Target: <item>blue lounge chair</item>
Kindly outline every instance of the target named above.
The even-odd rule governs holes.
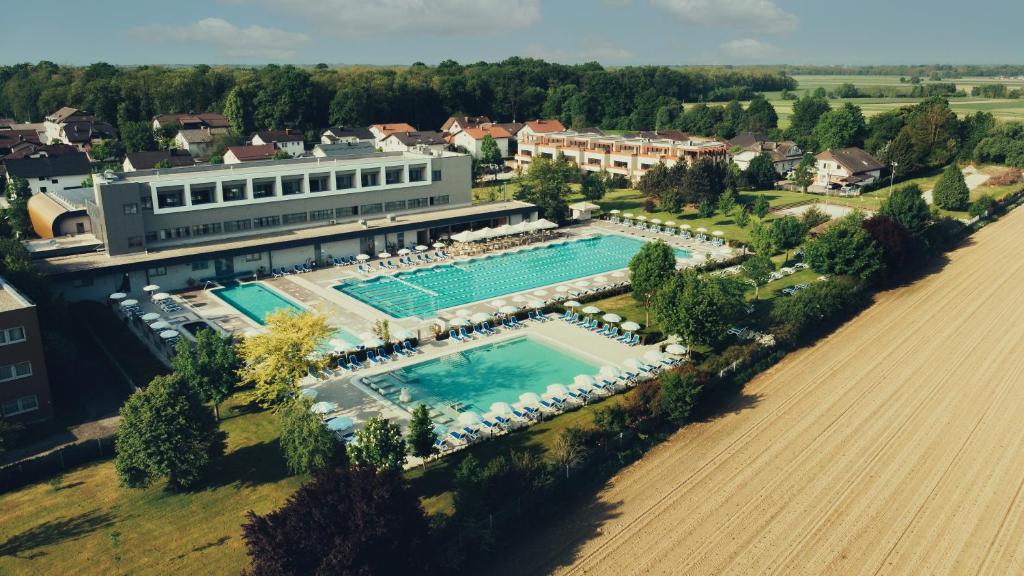
[[[444,452],[450,449],[450,447],[445,440],[441,439],[442,438],[437,438],[434,442],[433,446],[437,452]]]
[[[465,340],[454,330],[450,330],[449,333],[449,338],[457,342],[461,342]]]
[[[621,342],[626,343],[631,339],[632,335],[632,333],[628,331],[626,331],[623,335],[617,338],[616,339]]]
[[[467,333],[465,328],[463,326],[459,331],[460,336],[465,339],[471,339],[474,337]]]
[[[296,274],[301,274],[303,271],[301,266],[297,264],[293,266],[292,272]]]
[[[610,324],[606,324],[600,328],[596,333],[603,336],[607,336],[609,332],[611,327]]]
[[[312,270],[311,266],[307,263],[303,263],[301,266],[301,271],[305,273],[306,272],[311,272]]]
[[[610,338],[615,338],[617,337],[619,332],[619,328],[618,327],[614,327],[611,331],[604,335]]]
[[[278,278],[282,276],[282,275],[277,268],[272,268],[271,272],[273,278]]]
[[[489,322],[486,321],[481,324],[481,331],[485,333],[486,334],[491,335],[495,334],[495,331],[490,327]]]
[[[637,334],[633,334],[632,338],[627,342],[626,343],[627,345],[632,347],[638,345],[640,341],[639,335]]]
[[[502,318],[500,322],[502,326],[508,329],[512,329],[513,327],[507,318]]]
[[[418,349],[408,340],[407,339],[404,343],[405,348],[414,354],[418,353]]]
[[[490,421],[485,419],[483,419],[482,421],[481,419],[481,424],[486,428],[490,430],[499,429],[499,428],[496,423]]]
[[[566,309],[561,319],[564,321],[568,321],[571,319],[572,313],[571,309]]]
[[[366,351],[367,360],[375,365],[379,364],[383,361],[379,360],[371,349]]]
[[[453,431],[449,431],[448,435],[452,438],[458,442],[467,442],[467,440],[462,434],[457,431],[451,430]]]
[[[348,363],[346,359],[344,357],[337,359],[337,367],[342,370],[347,371],[352,371],[353,368]]]
[[[350,355],[348,359],[348,364],[357,369],[361,369],[365,366],[358,360],[356,356]]]
[[[514,315],[510,317],[510,324],[515,327],[521,327],[525,326],[523,324],[519,322],[518,317]]]
[[[377,355],[381,360],[388,361],[392,361],[393,357],[385,352],[384,346],[377,350]]]
[[[392,353],[400,356],[405,357],[411,356],[411,353],[407,351],[402,347],[401,343],[395,343],[393,346],[393,351]]]
[[[589,323],[589,319],[585,317],[581,319],[578,316],[578,314],[574,314],[573,319],[570,323],[580,326],[584,326]]]
[[[495,415],[495,421],[499,424],[503,426],[509,425],[510,421],[510,420],[500,415]]]
[[[545,399],[541,399],[540,404],[545,408],[556,410],[559,408],[559,405],[551,401]]]
[[[586,393],[581,391],[570,391],[568,392],[568,396],[574,400],[578,401],[583,402],[587,401],[589,397],[588,397]]]

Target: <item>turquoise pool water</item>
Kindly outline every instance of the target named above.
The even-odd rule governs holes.
[[[414,403],[441,404],[451,402],[462,403],[462,410],[473,410],[483,414],[495,402],[516,403],[522,393],[532,392],[543,395],[549,385],[557,383],[569,386],[577,375],[584,374],[595,375],[601,366],[555,347],[550,343],[527,335],[498,343],[480,346],[387,373],[395,387],[394,394],[401,388],[408,388]]]
[[[260,325],[264,325],[266,315],[277,310],[284,309],[300,312],[304,310],[302,306],[280,295],[273,290],[257,282],[248,283],[232,283],[222,288],[212,289],[213,293],[229,305]],[[339,329],[332,335],[330,339],[338,339],[357,347],[360,343],[358,337],[343,329]],[[330,350],[331,346],[326,342],[321,346],[324,351]]]
[[[442,309],[624,268],[646,242],[621,235],[602,235],[596,237],[445,265],[365,280],[353,280],[337,285],[336,289],[394,317],[420,316],[424,318],[432,316]],[[691,253],[677,248],[677,257],[688,258]]]

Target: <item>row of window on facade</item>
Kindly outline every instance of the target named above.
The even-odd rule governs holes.
[[[145,236],[145,243],[154,243],[176,239],[236,233],[282,226],[290,226],[314,222],[323,222],[332,220],[426,208],[432,206],[442,206],[450,203],[450,195],[437,196],[342,207],[251,218],[170,228],[147,232]],[[128,237],[127,242],[130,248],[142,248],[144,245],[142,237]]]
[[[257,199],[304,194],[304,176],[293,177],[281,177],[280,193],[277,192],[277,178],[253,179],[251,199]],[[341,190],[355,189],[355,172],[334,174],[335,188],[330,188],[330,173],[308,175],[308,193],[314,193]],[[157,204],[159,208],[173,208],[185,205],[185,186],[157,188]],[[217,203],[216,195],[216,183],[190,185],[189,198],[191,206]],[[248,181],[222,182],[222,202],[232,202],[250,199],[248,192]],[[361,172],[360,188],[368,188],[380,186],[380,172]],[[385,169],[385,185],[392,185],[404,183],[404,169]],[[140,205],[125,204],[125,214],[136,214],[140,207],[144,210],[152,210],[152,198],[148,194],[140,199]],[[425,182],[425,167],[409,167],[408,174],[408,182]],[[432,181],[440,181],[442,176],[440,170],[433,170]]]
[[[0,413],[4,417],[14,416],[20,414],[36,410],[39,408],[38,399],[37,395],[27,395],[25,396],[5,401],[0,404]]]

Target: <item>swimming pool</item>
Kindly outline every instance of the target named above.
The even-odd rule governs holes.
[[[282,296],[275,291],[257,282],[232,283],[220,288],[213,289],[212,292],[226,303],[260,325],[264,325],[267,314],[282,309],[287,309],[296,312],[300,312],[304,310],[302,306]],[[358,337],[343,329],[338,329],[331,335],[331,339],[337,339],[349,343],[354,348],[359,346],[360,342]],[[325,352],[332,348],[327,341],[321,346]]]
[[[438,310],[623,268],[646,242],[621,235],[601,235],[596,237],[555,244],[514,252],[369,279],[348,281],[335,286],[336,289],[393,317],[419,316],[423,318],[434,316]],[[687,250],[675,249],[678,258],[689,258],[691,254]]]
[[[522,393],[532,392],[543,395],[550,384],[571,385],[575,376],[582,374],[594,375],[599,371],[600,365],[564,351],[549,341],[532,336],[520,336],[509,340],[468,349],[387,373],[382,376],[393,386],[390,394],[397,397],[401,388],[408,388],[414,404],[422,403],[437,405],[458,403],[461,410],[473,410],[481,413],[488,412],[493,402],[516,403]]]

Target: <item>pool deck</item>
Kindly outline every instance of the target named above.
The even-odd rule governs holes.
[[[659,345],[630,347],[581,328],[565,323],[552,314],[548,322],[525,321],[524,327],[512,330],[499,328],[496,335],[476,338],[469,342],[457,342],[450,340],[426,343],[419,347],[419,354],[409,357],[394,356],[393,361],[374,366],[370,366],[352,373],[344,373],[339,377],[316,381],[308,379],[301,386],[318,390],[317,400],[336,402],[340,409],[327,417],[344,416],[352,418],[357,429],[373,416],[381,415],[406,428],[410,419],[410,411],[421,402],[415,397],[403,405],[384,397],[364,383],[363,379],[480,346],[484,346],[527,335],[551,340],[572,353],[600,365],[611,365],[621,368],[628,358],[642,358],[645,352],[658,349]],[[443,424],[457,418],[459,412],[443,408],[435,411],[434,421]],[[418,464],[420,460],[409,459],[409,467]]]

